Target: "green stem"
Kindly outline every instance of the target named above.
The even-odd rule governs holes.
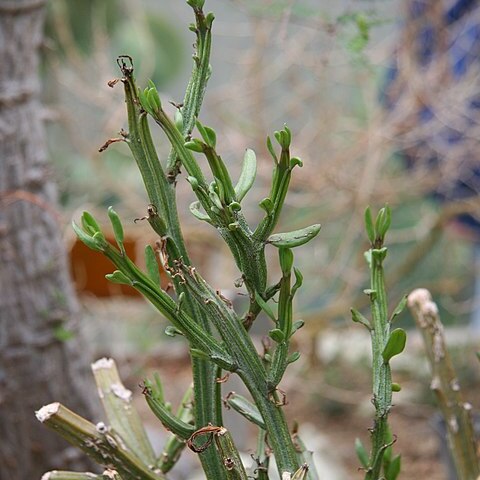
[[[390,333],[390,325],[388,315],[388,308],[384,277],[383,260],[386,254],[386,248],[370,250],[371,293],[372,327],[371,333],[372,337],[373,369],[373,401],[375,408],[374,426],[371,433],[372,439],[372,447],[370,459],[370,467],[365,476],[365,480],[379,480],[381,472],[383,455],[387,446],[388,428],[388,416],[391,408],[392,398],[392,387],[391,370],[389,364],[384,361],[382,354]]]
[[[275,398],[267,393],[267,388],[258,389],[257,385],[251,384],[250,377],[239,371],[239,376],[241,377],[251,394],[255,404],[260,412],[263,418],[268,436],[268,441],[273,451],[280,476],[285,472],[293,473],[299,468],[299,464],[295,449],[282,407],[276,403]]]
[[[193,276],[185,272],[185,280],[191,293],[199,303],[203,305],[223,340],[234,360],[236,371],[250,392],[264,420],[270,443],[274,452],[280,474],[284,472],[294,473],[299,467],[293,443],[284,414],[274,395],[269,392],[268,388],[267,373],[260,359],[250,336],[234,313],[211,289],[207,283],[197,273]]]
[[[124,77],[125,93],[130,133],[128,137],[129,144],[140,171],[151,203],[155,206],[161,217],[166,223],[168,235],[174,242],[167,242],[167,247],[170,263],[180,258],[190,266],[190,262],[180,226],[175,196],[175,184],[170,182],[161,165],[155,150],[148,125],[146,115],[142,112],[132,69],[124,66],[122,70]],[[200,358],[192,358],[192,366],[195,397],[194,406],[196,427],[200,428],[211,423],[215,424],[219,421],[216,406],[220,401],[215,391],[215,367],[209,362]],[[222,471],[221,461],[213,450],[199,455],[206,473],[214,478]],[[201,326],[204,332],[208,333],[210,328],[207,320],[201,311],[187,297],[185,307],[190,314]],[[200,108],[202,98],[198,94],[191,97],[195,103],[195,111]],[[174,280],[177,295],[184,291],[179,282]]]

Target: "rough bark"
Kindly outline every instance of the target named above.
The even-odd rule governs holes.
[[[90,466],[85,460],[69,450],[63,440],[46,429],[35,418],[34,411],[53,401],[60,401],[93,421],[93,406],[88,398],[94,391],[89,382],[88,366],[90,359],[78,334],[68,341],[58,341],[56,333],[59,327],[75,332],[79,311],[68,273],[65,247],[62,242],[56,203],[56,190],[48,164],[45,133],[42,118],[42,106],[40,102],[39,49],[42,42],[45,0],[0,0],[0,439],[0,479],[34,480],[47,470],[57,468],[85,468]]]

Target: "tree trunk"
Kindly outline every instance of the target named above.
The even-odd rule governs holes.
[[[40,100],[39,51],[42,40],[46,0],[0,0],[0,479],[37,480],[47,470],[54,468],[86,469],[90,466],[83,457],[76,456],[61,438],[50,432],[35,419],[34,412],[48,402],[59,401],[92,420],[94,388],[89,383],[88,363],[90,359],[76,330],[79,310],[68,272],[65,247],[62,240],[56,203],[56,190],[47,161],[46,141]],[[74,333],[73,338],[60,340],[66,331]]]

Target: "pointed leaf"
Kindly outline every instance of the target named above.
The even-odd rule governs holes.
[[[89,235],[83,230],[73,221],[72,222],[72,227],[74,231],[77,236],[86,246],[95,251],[102,251],[102,249],[93,238],[93,237]]]
[[[292,157],[290,160],[290,167],[292,170],[295,166],[299,166],[300,168],[303,166],[303,162],[300,158],[296,157]]]
[[[213,224],[212,220],[211,219],[207,214],[200,211],[200,203],[199,201],[195,201],[190,204],[189,209],[192,214],[198,219],[202,221],[204,221],[208,223]]]
[[[110,219],[113,228],[114,236],[119,247],[122,252],[124,251],[123,243],[124,241],[124,233],[122,224],[120,219],[116,211],[115,211],[111,205],[108,209],[108,215]]]
[[[397,306],[395,308],[390,318],[390,322],[392,323],[396,317],[402,313],[406,305],[407,305],[408,295],[404,295],[401,299]]]
[[[356,437],[355,444],[355,450],[358,458],[363,468],[368,468],[369,464],[369,457],[367,452],[360,439]]]
[[[255,293],[255,299],[258,304],[263,311],[275,322],[277,321],[273,312],[271,308],[260,295],[256,292]]]
[[[351,308],[351,313],[352,321],[363,325],[369,330],[371,330],[371,326],[369,320],[362,314],[357,310],[355,308]]]
[[[254,182],[256,176],[257,168],[257,164],[255,152],[251,149],[247,149],[245,153],[241,174],[237,184],[234,189],[237,200],[239,203],[242,200],[251,188]]]
[[[372,215],[370,207],[367,207],[364,214],[366,232],[369,240],[372,245],[374,244],[376,235],[375,234],[375,229],[374,227]]]
[[[226,404],[242,415],[247,419],[261,428],[265,430],[265,425],[262,417],[258,409],[254,404],[244,397],[232,391],[225,399]]]
[[[387,469],[386,470],[386,480],[396,480],[401,470],[401,456],[397,454],[389,464]]]
[[[92,236],[96,233],[101,231],[100,227],[99,225],[95,219],[89,212],[85,211],[84,211],[81,218],[82,224],[84,228],[87,232],[92,234]]]
[[[205,143],[212,148],[215,148],[216,144],[216,133],[212,128],[202,125],[198,120],[196,123],[197,128],[201,135]]]
[[[291,336],[298,330],[302,328],[305,324],[306,323],[302,320],[297,320],[299,321],[294,322],[292,326],[292,331],[290,336]]]
[[[269,136],[267,136],[267,148],[273,159],[276,164],[278,163],[278,158],[275,151],[271,140]]]
[[[303,276],[299,269],[295,267],[292,269],[294,270],[295,278],[295,282],[292,288],[291,293],[292,297],[294,296],[298,289],[302,286],[303,282]]]
[[[299,351],[296,351],[294,352],[288,356],[287,361],[288,365],[289,364],[296,362],[299,359],[301,355]]]

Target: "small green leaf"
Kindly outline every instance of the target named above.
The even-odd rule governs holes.
[[[393,311],[389,321],[392,323],[396,317],[402,313],[406,305],[407,305],[408,295],[404,295],[401,299],[400,301]]]
[[[284,130],[285,136],[284,134],[285,140],[285,142],[287,146],[287,149],[289,145],[290,147],[292,136],[290,129],[288,128],[286,124],[284,124]]]
[[[278,165],[278,158],[275,151],[271,140],[269,136],[267,136],[267,148],[273,159],[276,165],[277,163]]]
[[[387,468],[385,473],[386,477],[386,480],[396,480],[401,470],[401,456],[397,454],[389,464]]]
[[[261,428],[265,430],[265,425],[262,417],[256,405],[255,405],[244,397],[232,391],[225,399],[226,404],[242,415],[247,419]]]
[[[305,324],[306,323],[302,320],[297,320],[299,321],[294,322],[292,326],[292,331],[290,336],[291,336],[298,330],[302,328]]]
[[[213,225],[213,223],[211,219],[207,214],[200,211],[200,203],[199,201],[195,201],[190,204],[189,209],[192,214],[198,219],[206,222]]]
[[[95,251],[102,251],[102,249],[93,238],[93,237],[89,235],[83,230],[73,221],[72,222],[72,227],[74,231],[77,236],[86,246]]]
[[[105,278],[111,282],[111,283],[118,284],[132,285],[132,283],[130,279],[122,272],[116,269],[113,273],[105,275]]]
[[[240,203],[233,201],[235,202],[231,202],[228,206],[229,210],[233,212],[237,212],[241,210],[242,207],[241,207]]]
[[[390,208],[387,204],[384,208],[384,212],[382,224],[381,223],[380,229],[377,233],[383,237],[385,236],[389,229],[391,224],[391,210]]]
[[[82,224],[87,233],[91,233],[92,236],[96,233],[101,231],[100,227],[96,220],[95,219],[89,212],[85,211],[84,211],[81,218]]]
[[[237,184],[234,188],[236,197],[238,202],[241,202],[253,185],[256,176],[257,168],[257,164],[255,152],[251,149],[247,149],[245,153],[241,174]]]
[[[124,248],[123,244],[124,240],[124,232],[122,224],[120,219],[118,215],[111,205],[108,209],[108,215],[110,219],[116,241],[121,251],[124,252]]]
[[[198,179],[192,176],[187,176],[186,179],[190,184],[193,190],[196,191],[200,186]]]
[[[397,383],[393,382],[392,383],[392,392],[400,392],[401,390],[401,385]]]
[[[375,229],[374,227],[372,215],[370,207],[367,207],[365,211],[364,217],[365,221],[365,226],[367,234],[369,240],[372,245],[374,244],[376,235],[375,234]]]
[[[296,166],[303,167],[303,162],[300,158],[296,157],[292,157],[290,160],[290,169],[292,169]]]
[[[300,352],[296,351],[294,352],[288,356],[287,361],[288,364],[294,363],[295,362],[299,359],[301,355]]]
[[[269,243],[279,248],[294,248],[302,245],[306,243],[311,240],[319,233],[321,226],[320,224],[315,224],[308,227],[299,230],[283,233],[273,234],[267,239],[267,243]]]
[[[151,111],[150,105],[149,105],[147,97],[147,93],[148,89],[142,90],[139,87],[138,91],[138,95],[142,108],[147,112]]]
[[[356,437],[355,444],[355,450],[358,458],[363,468],[367,469],[369,465],[369,457],[367,452],[360,439]]]
[[[199,9],[203,8],[205,1],[206,0],[187,0],[187,4],[194,8],[198,8]]]
[[[195,139],[185,142],[184,147],[190,150],[198,153],[202,153],[204,150],[204,145],[201,141],[197,139]]]
[[[385,208],[381,208],[378,212],[377,215],[375,222],[375,228],[376,238],[381,237],[380,230],[382,226],[384,223],[385,212]]]
[[[255,299],[258,304],[263,311],[275,322],[277,321],[273,312],[269,305],[265,302],[265,300],[257,293],[259,292],[255,292]]]
[[[271,215],[274,209],[274,205],[272,201],[269,197],[265,197],[259,204],[259,206],[269,215]]]
[[[376,241],[383,243],[383,240],[390,226],[391,222],[391,211],[388,205],[387,205],[378,212],[375,224]]]
[[[148,113],[153,116],[155,116],[155,105],[150,104],[150,98],[149,93],[150,89],[148,87],[144,89],[143,94],[139,96],[141,104],[144,110]]]
[[[226,203],[226,195],[225,188],[224,184],[222,180],[216,177],[214,177],[214,193],[218,192],[218,196],[222,204]]]
[[[215,148],[216,144],[216,132],[211,128],[203,125],[197,120],[196,124],[197,128],[201,135],[205,143],[212,148]]]
[[[223,210],[223,206],[221,200],[219,196],[216,192],[212,191],[209,192],[209,197],[212,202],[216,208],[217,207],[221,212]]]
[[[406,333],[403,329],[399,328],[392,331],[385,347],[382,353],[383,358],[385,363],[389,362],[391,358],[403,352],[406,344]]]
[[[210,12],[206,15],[205,20],[205,22],[208,28],[210,29],[215,18],[215,14],[214,16],[213,12]],[[209,65],[208,78],[210,78],[211,74],[211,65]]]
[[[157,90],[152,81],[150,80],[149,82],[150,86],[149,91],[148,89],[147,96],[148,102],[151,108],[156,112],[161,109],[161,103],[159,95]]]
[[[351,313],[352,321],[363,325],[369,330],[371,330],[371,325],[368,319],[362,314],[357,310],[355,308],[351,308]]]
[[[274,136],[277,141],[281,146],[282,143],[282,138],[281,131],[274,131]]]
[[[285,336],[282,330],[276,328],[269,331],[269,335],[275,342],[280,343],[285,339]]]
[[[303,276],[299,269],[295,267],[292,269],[294,270],[295,278],[295,282],[292,288],[291,293],[292,297],[294,296],[298,289],[302,286],[303,282]]]

